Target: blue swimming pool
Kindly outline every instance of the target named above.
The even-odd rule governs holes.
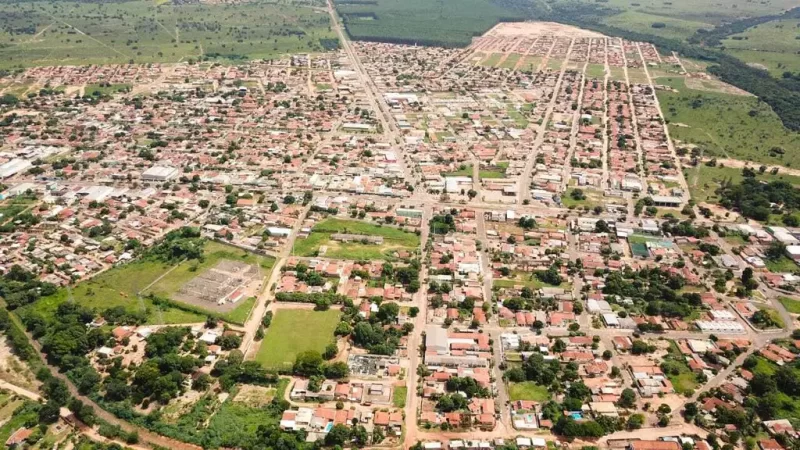
[[[578,412],[571,412],[570,415],[574,420],[582,420],[583,418],[582,413]]]
[[[334,425],[334,423],[333,422],[329,422],[326,426],[325,429],[325,433],[326,433],[330,432]]]

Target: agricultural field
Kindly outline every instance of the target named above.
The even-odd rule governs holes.
[[[502,19],[521,18],[519,13],[508,8],[504,8],[489,0],[453,0],[445,2],[430,2],[423,0],[409,0],[400,2],[395,0],[380,0],[361,2],[338,0],[336,6],[350,36],[357,40],[371,40],[426,45],[436,45],[448,47],[467,46],[473,37],[482,34]]]
[[[512,401],[522,400],[533,401],[544,403],[550,400],[551,396],[547,386],[542,386],[530,381],[525,382],[515,383],[509,383],[508,388],[509,399]]]
[[[328,14],[297,2],[281,2],[265,0],[225,5],[156,3],[148,0],[108,3],[56,2],[35,1],[23,3],[13,2],[0,2],[0,68],[43,65],[84,65],[89,64],[173,62],[206,56],[231,60],[271,58],[284,53],[299,51],[320,51],[335,38]]]
[[[781,77],[784,72],[800,72],[800,58],[797,54],[800,50],[800,27],[800,19],[782,19],[765,23],[752,27],[741,33],[734,34],[721,42],[727,52],[746,62],[763,66],[775,77]]]
[[[657,78],[656,83],[669,86],[678,91],[657,90],[657,94],[672,137],[678,144],[690,144],[702,148],[705,156],[713,156],[738,159],[760,163],[777,164],[791,166],[800,162],[800,133],[793,132],[784,127],[778,117],[769,107],[755,97],[687,88],[684,78],[680,77]]]
[[[339,321],[340,312],[336,310],[320,311],[314,311],[310,309],[283,309],[277,311],[267,331],[255,359],[269,369],[277,369],[284,370],[291,369],[298,354],[311,349],[322,353],[327,345],[334,342],[334,331]]]
[[[392,227],[376,225],[364,222],[329,218],[319,223],[313,227],[312,232],[306,239],[299,239],[294,243],[293,254],[299,256],[313,256],[321,252],[322,247],[325,246],[325,256],[337,259],[362,260],[391,260],[393,252],[402,250],[413,252],[419,248],[419,238],[416,234]],[[333,241],[331,236],[336,233],[354,234],[368,236],[381,236],[384,240],[382,244],[374,244],[358,242],[341,242]]]
[[[155,304],[146,294],[153,294],[165,297],[172,297],[183,284],[212,267],[223,260],[240,260],[258,264],[264,277],[274,262],[271,258],[259,257],[249,254],[243,257],[242,251],[229,246],[213,242],[207,242],[204,248],[205,258],[203,262],[189,262],[176,265],[169,265],[158,261],[146,259],[115,267],[69,289],[60,289],[56,294],[46,297],[27,307],[46,316],[52,315],[60,304],[67,301],[74,301],[91,308],[104,309],[119,306],[123,306],[131,310],[144,309],[148,314],[148,324],[194,323],[205,321],[205,316],[196,312],[185,311],[177,308]],[[234,319],[246,318],[250,311],[239,311],[238,308],[252,308],[254,301],[242,300],[235,308],[226,312]]]

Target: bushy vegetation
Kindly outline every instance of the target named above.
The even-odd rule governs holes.
[[[764,221],[769,219],[770,214],[790,212],[800,208],[800,191],[789,183],[782,181],[775,181],[764,183],[751,177],[745,177],[740,184],[723,183],[717,192],[720,197],[720,204],[725,207],[737,210],[744,216],[755,220]],[[772,204],[781,205],[783,209],[779,207],[773,210]]]

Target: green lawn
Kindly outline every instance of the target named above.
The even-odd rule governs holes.
[[[447,177],[452,177],[461,176],[472,177],[473,173],[472,165],[463,165],[465,166],[454,172],[450,172],[442,173],[442,176]]]
[[[704,156],[728,157],[761,163],[779,164],[788,166],[800,163],[800,133],[793,132],[784,127],[777,115],[764,103],[752,96],[744,96],[708,91],[694,90],[686,87],[683,77],[657,78],[656,83],[670,86],[679,92],[674,92],[663,90],[656,91],[673,139],[685,143],[696,145],[704,149]]]
[[[149,324],[189,323],[204,322],[205,316],[169,307],[157,307],[146,296],[147,292],[167,297],[177,292],[181,285],[220,260],[225,259],[242,260],[243,251],[211,241],[205,244],[205,261],[201,263],[190,262],[181,264],[139,298],[136,295],[174,266],[149,259],[141,260],[113,268],[75,286],[71,290],[73,300],[85,306],[100,310],[117,306],[124,306],[132,310],[146,308],[150,312],[148,320]],[[54,314],[59,304],[69,300],[69,290],[61,289],[55,294],[41,299],[27,307],[46,316]],[[228,313],[229,319],[235,323],[242,323],[241,318],[247,316],[255,301],[245,300],[235,309]],[[243,259],[249,262],[260,263],[267,274],[275,260],[270,258],[248,255]],[[190,268],[197,263],[197,270],[192,272]]]
[[[397,408],[403,408],[405,407],[408,390],[407,386],[399,386],[394,388],[393,395],[393,406]]]
[[[509,399],[512,401],[523,400],[535,401],[543,403],[550,400],[551,396],[547,387],[539,385],[533,382],[527,381],[528,382],[516,383],[510,383],[508,386]]]
[[[800,314],[800,301],[789,297],[778,297],[778,299],[787,311],[794,314]]]
[[[275,315],[256,356],[256,360],[269,369],[290,369],[294,363],[297,354],[309,350],[315,350],[322,353],[327,345],[334,341],[333,333],[339,321],[340,312],[336,310],[320,311],[302,309],[285,309],[278,311]]]
[[[500,162],[495,166],[486,168],[479,171],[479,177],[482,179],[489,179],[506,178],[506,170],[510,163],[506,161],[504,162]]]
[[[795,262],[786,256],[782,256],[780,259],[776,260],[765,259],[764,261],[766,265],[769,270],[775,273],[799,272],[800,270]]]
[[[314,256],[322,246],[326,246],[327,250],[324,256],[332,258],[358,260],[383,260],[392,259],[391,252],[399,250],[416,251],[420,243],[419,238],[416,234],[388,226],[381,226],[359,221],[328,218],[314,226],[308,238],[296,240],[292,251],[294,255],[303,256]],[[385,240],[381,245],[356,242],[344,243],[331,240],[331,235],[335,233],[342,233],[375,236],[382,236]]]
[[[238,305],[232,310],[224,315],[225,320],[232,323],[243,325],[249,316],[252,309],[256,303],[257,299],[256,297],[251,297],[240,301]]]

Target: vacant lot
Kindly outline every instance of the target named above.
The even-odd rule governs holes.
[[[386,226],[380,226],[364,222],[329,218],[315,225],[308,238],[297,240],[292,253],[299,256],[312,256],[318,253],[322,245],[326,247],[325,256],[332,258],[359,260],[375,260],[392,259],[391,253],[398,250],[415,251],[419,248],[419,238],[416,234],[404,231],[397,228]],[[347,243],[333,241],[330,236],[336,233],[354,234],[368,236],[382,236],[384,240],[383,244],[366,244],[359,242],[351,242]]]
[[[548,401],[551,397],[550,393],[547,387],[539,385],[533,382],[527,381],[528,382],[514,383],[510,383],[508,386],[509,393],[509,398],[511,401],[524,400],[541,402],[543,403]]]
[[[290,369],[294,363],[297,354],[309,350],[314,350],[322,353],[327,345],[334,341],[333,333],[339,321],[340,312],[335,310],[323,311],[317,311],[301,309],[284,309],[277,311],[256,356],[256,360],[269,369]]]
[[[657,94],[666,119],[670,123],[669,128],[671,136],[682,143],[695,145],[704,149],[704,155],[726,157],[762,163],[770,163],[790,166],[800,162],[800,133],[792,132],[784,127],[777,116],[769,107],[754,97],[695,90],[687,88],[682,77],[658,78],[656,83],[673,87],[677,92],[658,90]]]
[[[59,1],[3,2],[0,7],[0,67],[40,65],[85,65],[90,64],[172,62],[205,56],[236,60],[247,58],[271,58],[281,54],[298,51],[321,51],[327,40],[335,38],[328,15],[299,2],[282,2],[263,0],[231,4],[174,4],[170,2],[159,4],[150,0],[92,3]]]

